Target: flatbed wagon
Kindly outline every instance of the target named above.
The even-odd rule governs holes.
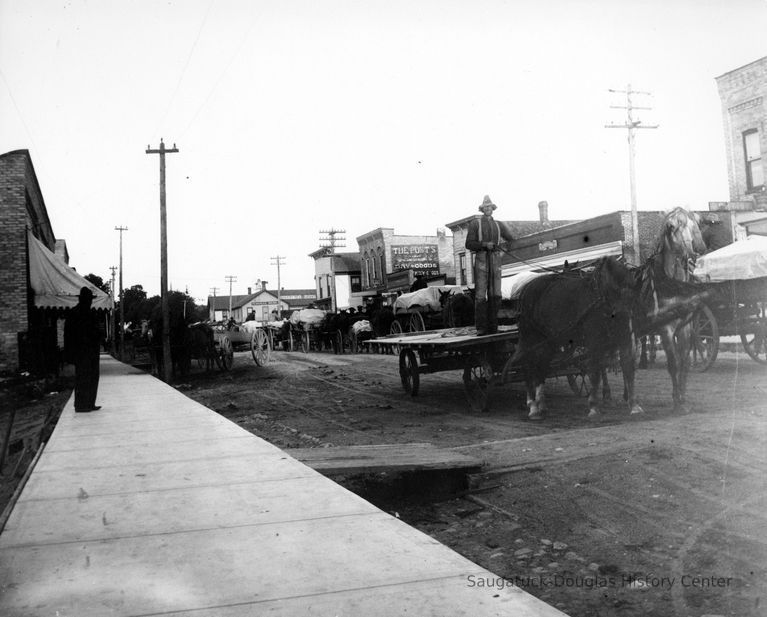
[[[477,335],[475,327],[452,328],[394,334],[366,341],[367,345],[390,350],[399,356],[399,372],[403,388],[411,397],[419,394],[421,375],[449,371],[463,371],[463,386],[470,408],[474,411],[486,411],[489,407],[489,387],[507,383],[525,381],[522,369],[511,362],[518,340],[518,329],[515,325],[501,326],[496,334]],[[566,376],[574,392],[579,393],[580,383],[578,379],[582,372],[577,354],[565,353],[552,366],[551,377]]]

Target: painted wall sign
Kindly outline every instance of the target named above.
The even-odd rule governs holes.
[[[392,271],[395,272],[400,270],[411,269],[416,275],[421,274],[429,277],[440,275],[439,256],[438,245],[434,244],[416,244],[412,245],[391,245],[392,267]]]

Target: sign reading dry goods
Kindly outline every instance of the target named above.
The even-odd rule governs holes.
[[[435,244],[419,244],[415,245],[391,245],[393,271],[411,269],[415,275],[421,274],[428,277],[440,275],[438,246]]]

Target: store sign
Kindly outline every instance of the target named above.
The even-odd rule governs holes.
[[[391,249],[392,263],[392,271],[395,272],[401,270],[411,269],[415,275],[423,275],[428,277],[440,275],[438,244],[418,244],[416,245],[392,245]]]

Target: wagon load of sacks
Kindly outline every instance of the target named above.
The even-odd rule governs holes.
[[[313,326],[318,326],[325,316],[325,311],[318,309],[307,309],[309,308],[296,311],[292,313],[289,320],[291,324],[298,326],[299,324]]]
[[[354,322],[351,327],[356,336],[363,332],[372,332],[373,330],[370,321],[366,320],[359,320],[361,321]]]
[[[455,286],[445,285],[443,286],[432,286],[421,289],[414,292],[406,293],[397,298],[393,305],[393,309],[395,314],[417,311],[422,312],[439,312],[441,309],[440,292],[451,291],[458,293],[462,291],[462,286]]]

